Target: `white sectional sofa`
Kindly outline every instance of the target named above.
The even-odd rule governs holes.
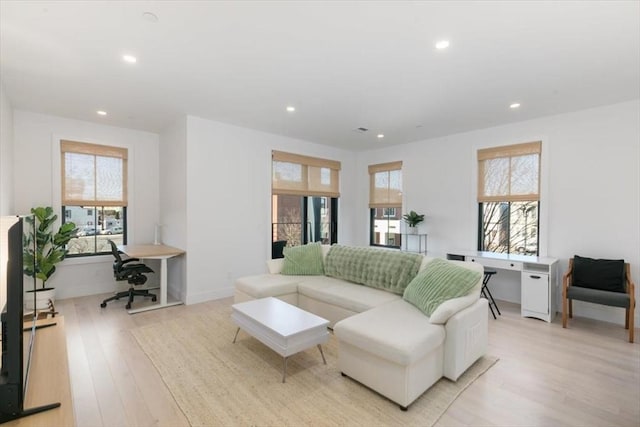
[[[417,398],[443,376],[454,381],[478,359],[486,353],[488,330],[488,302],[480,296],[483,268],[475,262],[447,261],[481,274],[468,295],[445,301],[429,316],[412,304],[404,300],[402,294],[407,283],[395,283],[393,277],[386,277],[386,267],[379,260],[402,256],[400,252],[382,249],[329,246],[323,245],[322,250],[327,275],[281,275],[285,259],[268,260],[269,273],[237,279],[235,283],[235,303],[270,296],[276,297],[329,320],[339,343],[338,365],[343,375],[350,377],[397,403],[404,411]],[[406,277],[414,276],[425,269],[435,258],[411,254],[419,259],[410,272],[406,265],[395,270]],[[356,257],[341,265],[336,257],[351,250],[356,253]],[[387,288],[379,288],[381,275],[383,281],[393,283]],[[350,278],[364,283],[353,283],[345,278]],[[377,260],[374,264],[371,255]]]

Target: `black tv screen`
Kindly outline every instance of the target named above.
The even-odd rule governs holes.
[[[23,408],[24,376],[23,315],[23,292],[22,219],[16,217],[16,222],[9,226],[4,236],[6,252],[3,256],[3,261],[7,259],[4,268],[6,280],[4,284],[6,301],[0,317],[2,325],[2,354],[0,372],[0,422],[12,419],[10,415],[20,413]]]
[[[29,223],[18,217],[1,217],[0,248],[0,275],[7,280],[2,280],[4,306],[0,315],[2,336],[2,350],[0,370],[0,423],[23,417],[60,406],[60,402],[27,409],[24,408],[24,397],[27,391],[29,364],[23,363],[30,360],[36,330],[35,311],[31,325],[26,331],[30,331],[28,351],[25,356],[24,337],[24,281],[23,246],[26,241],[23,237],[23,226],[32,227]]]

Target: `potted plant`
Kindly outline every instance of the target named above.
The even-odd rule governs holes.
[[[54,301],[55,297],[55,288],[46,287],[46,283],[56,270],[56,265],[66,257],[67,253],[66,246],[71,238],[75,237],[77,230],[75,223],[67,222],[61,225],[55,234],[53,228],[58,216],[54,214],[52,207],[37,207],[31,209],[32,216],[27,217],[26,220],[31,226],[24,237],[23,253],[24,271],[25,275],[41,280],[42,286],[28,292],[36,292],[35,298],[35,309],[48,309],[49,300]]]
[[[403,221],[408,224],[407,234],[417,234],[417,225],[424,221],[425,214],[418,214],[413,210],[408,213],[403,215]]]

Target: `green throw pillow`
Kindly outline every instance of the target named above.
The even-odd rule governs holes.
[[[303,246],[285,247],[283,252],[284,258],[283,268],[280,274],[287,275],[324,275],[324,270],[321,243],[311,243]]]
[[[410,282],[404,292],[403,299],[414,305],[428,316],[432,314],[440,304],[447,300],[467,295],[478,282],[482,273],[458,266],[443,259],[434,259]]]

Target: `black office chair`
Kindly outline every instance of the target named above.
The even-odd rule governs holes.
[[[125,297],[129,298],[125,309],[130,309],[135,295],[136,296],[150,297],[154,303],[157,299],[156,294],[152,294],[147,290],[135,290],[133,286],[145,284],[147,280],[145,273],[153,273],[152,269],[141,263],[130,264],[140,259],[136,258],[129,258],[125,260],[122,259],[116,245],[113,241],[108,240],[111,246],[112,252],[115,258],[113,265],[114,276],[117,281],[127,280],[130,285],[131,285],[127,291],[118,292],[113,296],[104,300],[100,305],[103,309],[108,304],[106,303],[115,300]]]

